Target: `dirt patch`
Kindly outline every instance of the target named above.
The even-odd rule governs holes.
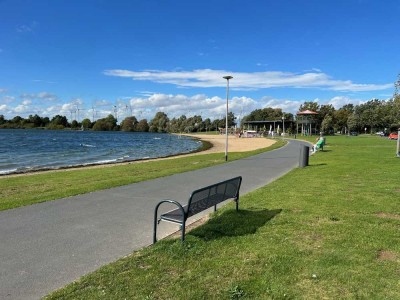
[[[396,214],[386,213],[382,212],[380,212],[375,215],[379,216],[377,217],[389,219],[400,220],[400,215]]]
[[[379,260],[388,261],[397,261],[398,257],[397,257],[396,253],[394,253],[390,251],[383,250],[379,250],[377,255],[377,259]]]

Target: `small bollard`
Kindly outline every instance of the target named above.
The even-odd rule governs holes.
[[[305,167],[309,165],[309,156],[310,148],[309,146],[301,145],[300,151],[299,166],[301,168]]]

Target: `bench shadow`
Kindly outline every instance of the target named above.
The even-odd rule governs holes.
[[[225,237],[243,236],[256,233],[257,230],[280,213],[283,209],[276,209],[274,210],[259,210],[255,211],[251,210],[240,210],[237,212],[233,210],[226,211],[220,215],[213,218],[203,225],[192,230],[187,234],[190,235],[195,236],[206,241],[214,240]]]

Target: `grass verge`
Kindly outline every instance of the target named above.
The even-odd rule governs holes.
[[[225,159],[224,155],[220,153],[215,154],[199,154],[194,156],[178,157],[171,159],[152,161],[122,165],[109,166],[102,168],[88,168],[64,170],[59,172],[49,172],[11,177],[0,177],[0,211],[52,200],[124,185],[193,170],[220,164],[225,163]],[[270,147],[248,152],[229,153],[229,161],[235,160],[278,148],[284,145],[284,141],[278,140],[275,144]]]
[[[235,213],[233,204],[228,205],[214,214],[208,222],[190,232],[185,243],[181,244],[179,240],[165,240],[101,268],[47,297],[49,299],[265,299],[400,299],[400,244],[399,240],[400,212],[398,202],[400,191],[398,176],[400,159],[395,158],[395,142],[373,137],[328,137],[326,151],[318,153],[310,158],[310,166],[302,169],[296,169],[276,181],[241,198],[241,212]]]

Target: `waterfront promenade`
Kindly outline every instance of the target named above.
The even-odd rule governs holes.
[[[192,190],[239,175],[243,177],[241,196],[267,184],[298,166],[299,157],[301,141],[291,140],[284,148],[216,166],[106,190],[86,194],[0,212],[0,299],[37,299],[53,291],[106,264],[151,244],[154,207],[162,199],[170,198],[185,202]],[[160,226],[159,237],[172,233],[178,227],[164,223]]]

